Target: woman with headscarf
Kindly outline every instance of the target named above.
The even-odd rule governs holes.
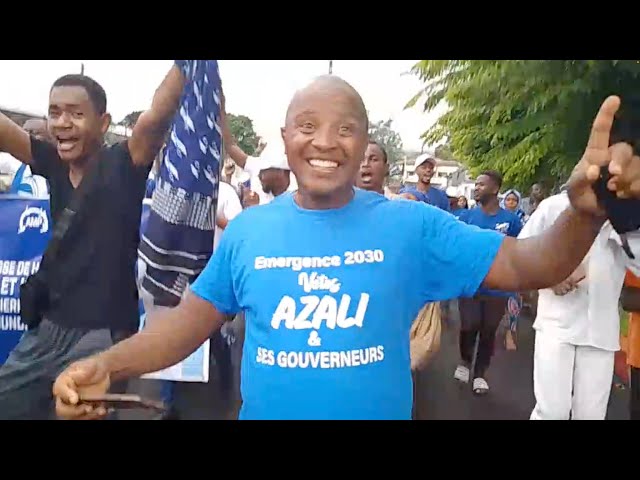
[[[513,296],[509,297],[507,307],[506,317],[508,318],[508,328],[505,334],[505,345],[508,350],[516,350],[517,321],[520,315],[522,309],[523,301],[520,294],[515,293]],[[522,197],[520,193],[515,189],[511,189],[506,191],[500,203],[501,207],[516,214],[523,224],[525,223],[525,212],[520,208]]]
[[[516,214],[524,224],[525,214],[525,211],[521,208],[522,198],[521,194],[515,189],[511,189],[506,191],[500,203],[501,207]]]

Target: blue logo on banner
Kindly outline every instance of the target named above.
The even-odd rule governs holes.
[[[19,294],[20,286],[27,278],[38,270],[42,256],[51,234],[51,228],[49,201],[45,199],[33,199],[22,197],[7,196],[0,196],[0,273],[0,364],[4,363],[8,355],[15,346],[26,329],[20,319],[20,309]]]

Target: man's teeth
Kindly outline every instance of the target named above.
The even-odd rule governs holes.
[[[311,159],[313,160],[309,160],[309,162],[312,166],[316,167],[325,168],[336,168],[338,167],[338,163],[333,161],[325,160]]]

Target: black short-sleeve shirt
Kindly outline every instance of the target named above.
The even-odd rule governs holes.
[[[137,167],[133,164],[126,141],[112,146],[105,146],[99,155],[99,172],[96,188],[87,198],[82,212],[67,233],[53,265],[40,265],[46,270],[50,290],[51,306],[45,317],[51,321],[62,326],[93,329],[105,328],[135,330],[138,323],[138,296],[135,274],[141,212],[146,183],[150,167]],[[69,167],[59,158],[55,146],[31,137],[32,159],[31,168],[34,174],[41,175],[49,181],[51,212],[54,226],[62,210],[70,203],[74,190],[69,178]]]

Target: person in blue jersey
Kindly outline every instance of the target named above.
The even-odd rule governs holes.
[[[466,384],[470,379],[470,367],[472,363],[475,346],[476,336],[479,335],[477,355],[473,377],[473,391],[477,394],[486,394],[490,389],[485,377],[494,351],[496,331],[505,313],[508,299],[513,293],[481,288],[473,296],[459,299],[461,326],[459,336],[459,345],[462,362],[455,370],[454,378]],[[474,199],[478,205],[474,208],[463,212],[459,217],[462,222],[512,237],[517,237],[522,227],[520,219],[513,213],[506,210],[500,206],[498,196],[502,183],[502,176],[497,171],[484,171],[477,178],[475,184]]]
[[[368,144],[368,113],[358,92],[338,76],[320,76],[294,95],[286,114],[282,135],[289,164],[298,181],[298,191],[284,194],[268,204],[247,209],[229,224],[212,259],[177,307],[159,312],[149,327],[108,350],[75,363],[57,377],[53,387],[60,419],[93,419],[105,416],[105,408],[80,401],[80,393],[89,388],[95,394],[106,390],[110,382],[165,368],[185,358],[222,325],[227,314],[246,312],[246,335],[242,363],[242,419],[411,419],[412,385],[409,342],[410,326],[424,303],[474,295],[479,287],[510,291],[555,285],[572,273],[587,253],[605,217],[590,186],[598,176],[600,166],[609,164],[614,180],[610,187],[624,195],[640,196],[640,159],[622,145],[608,150],[609,132],[620,101],[616,96],[605,101],[598,114],[589,145],[570,180],[572,205],[552,227],[537,237],[520,240],[461,222],[448,213],[420,202],[394,201],[353,186]]]
[[[459,218],[463,213],[469,209],[469,207],[467,199],[465,196],[458,196],[456,204],[456,208],[452,209],[451,213],[457,218]]]
[[[431,184],[431,180],[435,172],[436,164],[436,160],[435,156],[429,153],[424,153],[417,157],[414,164],[416,174],[418,181],[415,187],[404,187],[399,191],[399,195],[408,194],[419,201],[433,205],[445,211],[449,211],[449,200],[445,192]]]
[[[516,342],[518,321],[523,305],[523,299],[520,293],[515,292],[508,299],[507,311],[508,327],[505,333],[505,346],[507,350],[516,350],[517,346]],[[500,204],[502,208],[513,213],[518,217],[524,226],[525,221],[525,211],[521,208],[522,200],[521,193],[514,189],[510,189],[505,192]]]

